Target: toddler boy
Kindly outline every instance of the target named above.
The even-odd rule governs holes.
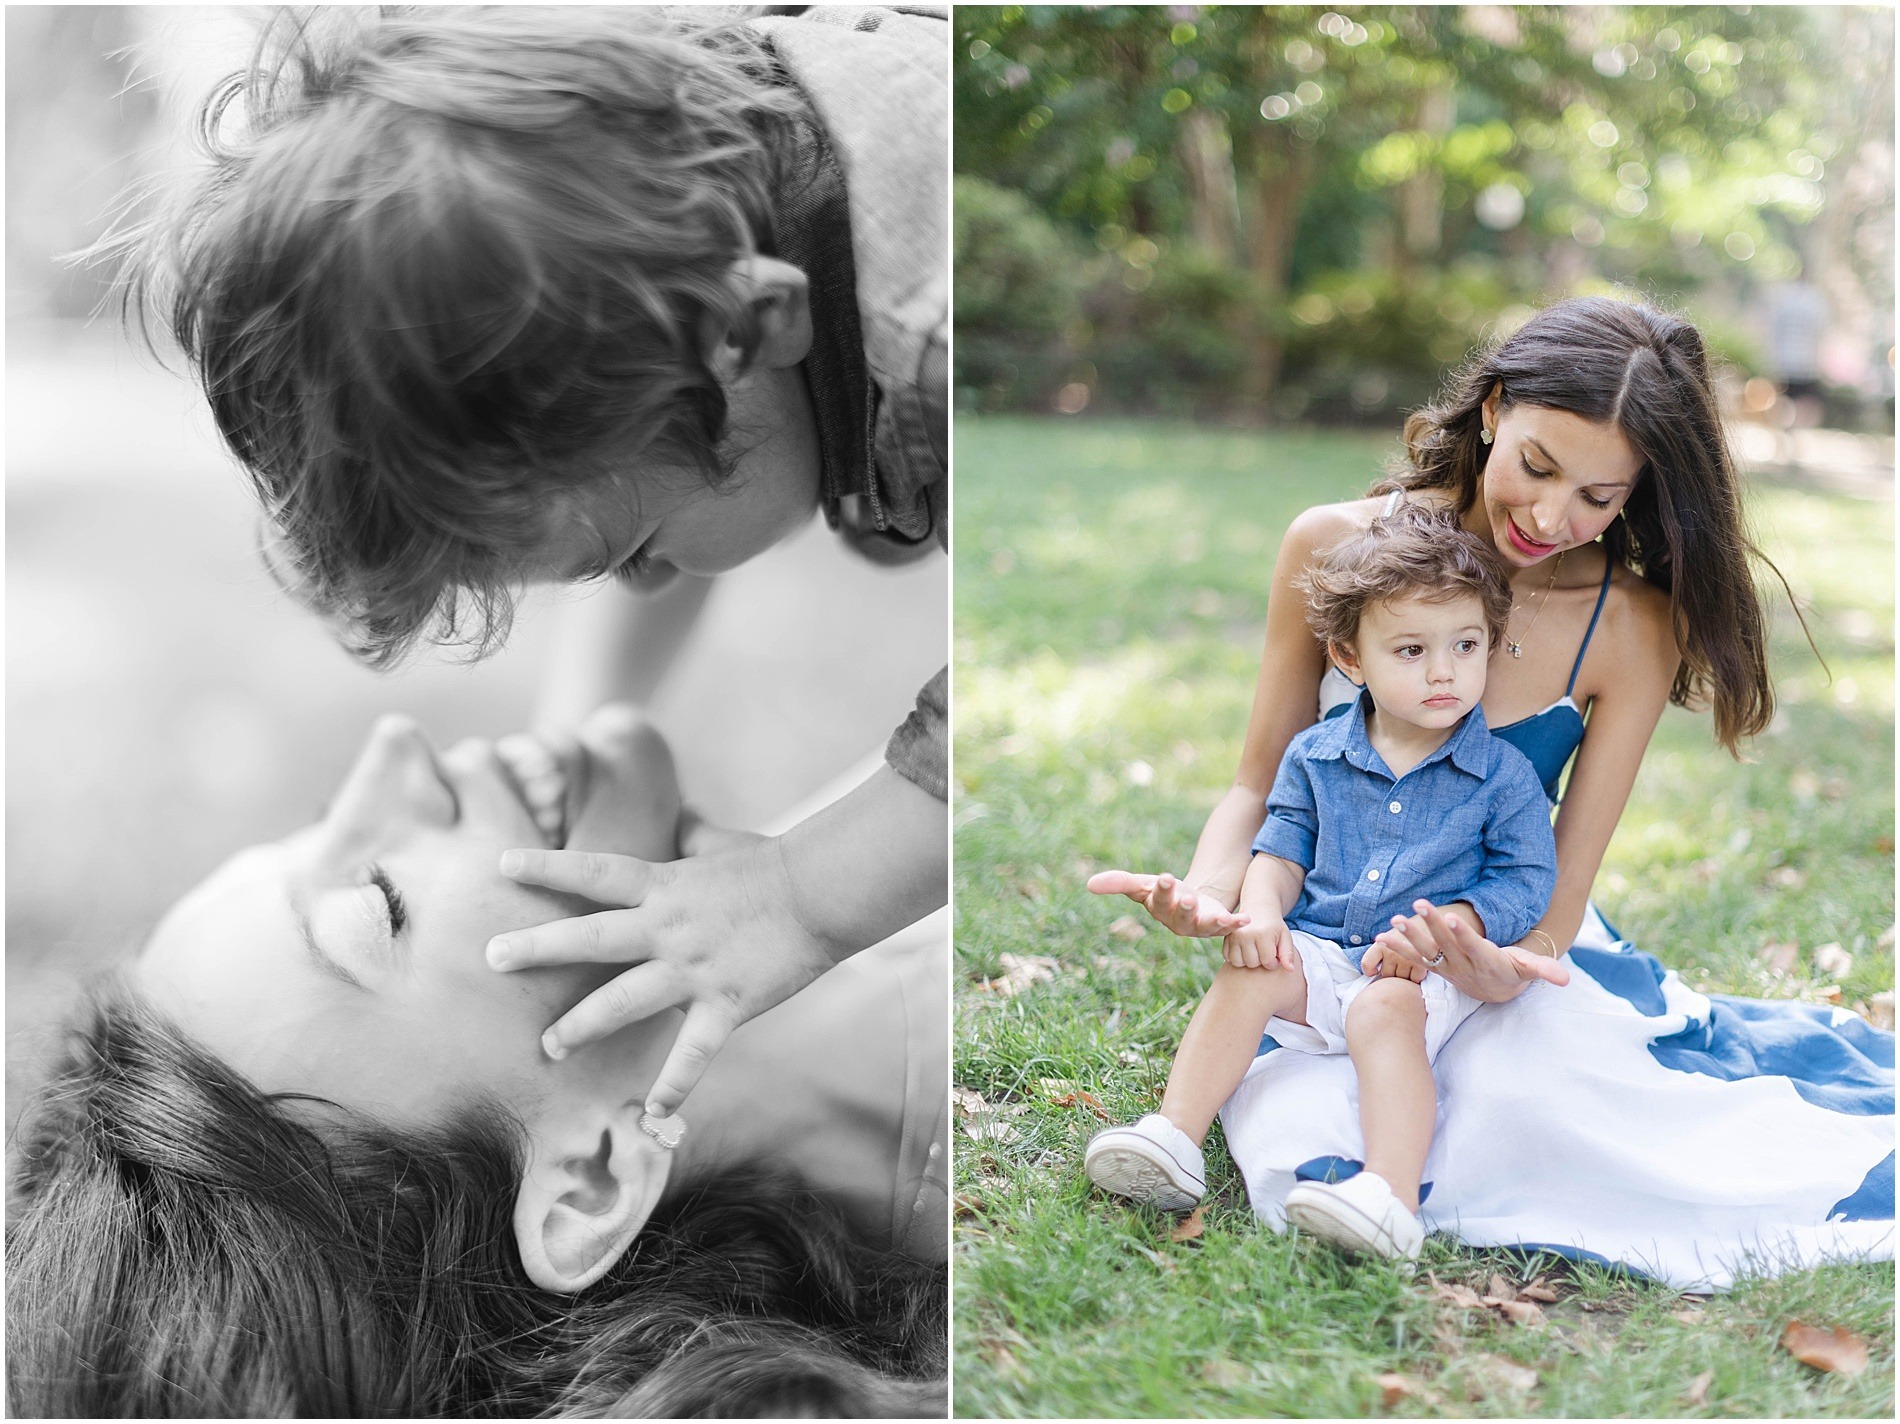
[[[1303,1182],[1288,1196],[1288,1217],[1303,1229],[1357,1252],[1411,1260],[1423,1244],[1417,1197],[1437,1108],[1431,1062],[1478,1001],[1384,949],[1379,936],[1407,913],[1437,906],[1498,943],[1512,943],[1542,916],[1555,885],[1555,849],[1547,801],[1529,760],[1488,731],[1481,708],[1488,655],[1500,640],[1511,605],[1510,587],[1493,551],[1449,516],[1404,505],[1326,553],[1304,579],[1309,621],[1339,668],[1365,691],[1348,711],[1298,733],[1282,759],[1236,909],[1248,922],[1225,938],[1224,963],[1184,1034],[1158,1114],[1095,1135],[1084,1159],[1089,1177],[1105,1190],[1175,1211],[1193,1207],[1205,1190],[1200,1141],[1255,1057],[1270,1020],[1281,1020],[1284,1048],[1351,1055],[1359,1086],[1365,1169],[1337,1184]]]

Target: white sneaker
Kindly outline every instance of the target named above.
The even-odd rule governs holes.
[[[1328,1241],[1348,1251],[1395,1260],[1417,1260],[1425,1234],[1418,1218],[1404,1207],[1383,1178],[1363,1170],[1340,1183],[1300,1182],[1290,1191],[1285,1205],[1288,1219],[1306,1233]]]
[[[1169,1211],[1188,1211],[1200,1202],[1206,1188],[1202,1151],[1191,1138],[1161,1114],[1149,1114],[1134,1124],[1104,1129],[1089,1140],[1083,1165],[1089,1178],[1103,1190]]]

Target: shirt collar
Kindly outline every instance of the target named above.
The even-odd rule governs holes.
[[[1372,703],[1369,691],[1362,688],[1350,711],[1321,724],[1321,731],[1308,755],[1316,759],[1343,759],[1360,770],[1391,774],[1370,743],[1365,721]],[[1446,758],[1461,770],[1481,779],[1488,775],[1491,764],[1488,727],[1481,706],[1474,706],[1446,742],[1414,767],[1414,771]]]

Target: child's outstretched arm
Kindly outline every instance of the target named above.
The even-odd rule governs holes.
[[[736,1027],[793,995],[838,961],[888,936],[945,903],[948,826],[944,802],[886,766],[845,796],[780,836],[750,839],[700,832],[689,835],[687,848],[704,851],[670,863],[567,851],[513,850],[502,856],[501,871],[516,880],[578,895],[613,908],[499,936],[488,945],[489,964],[503,970],[576,962],[625,963],[633,966],[571,1009],[544,1034],[544,1047],[557,1057],[671,1006],[686,1010],[685,1022],[648,1094],[647,1111],[658,1118],[674,1112]]]

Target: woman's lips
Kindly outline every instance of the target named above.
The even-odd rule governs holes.
[[[1557,548],[1556,543],[1543,543],[1530,538],[1516,525],[1514,520],[1507,517],[1505,522],[1507,527],[1507,537],[1516,549],[1528,555],[1539,557],[1547,556]]]

